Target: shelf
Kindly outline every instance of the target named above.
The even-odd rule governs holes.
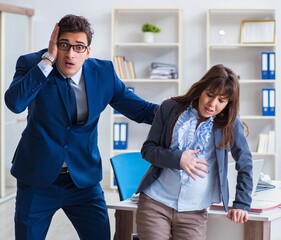
[[[138,13],[147,14],[156,13],[154,14],[159,14],[163,13],[168,14],[174,13],[177,14],[179,13],[179,9],[175,8],[168,8],[170,9],[162,8],[164,9],[158,8],[115,8],[117,9],[113,9],[113,11],[120,14],[124,13],[125,14],[133,14],[133,15]]]
[[[116,43],[115,42],[114,47],[143,47],[148,48],[152,47],[153,48],[157,47],[162,48],[179,47],[179,44],[177,43]]]
[[[272,80],[268,79],[264,80],[260,79],[240,79],[239,82],[241,84],[275,84],[276,82],[276,80],[274,79]]]
[[[274,47],[277,45],[275,44],[243,44],[239,43],[233,44],[235,43],[231,44],[231,43],[229,44],[211,44],[210,43],[209,48],[214,49],[221,49],[226,50],[224,49],[229,49],[234,48],[232,49],[242,48],[246,48],[251,47],[256,48],[254,47],[259,48]]]
[[[266,153],[268,152],[264,153],[256,152],[252,152],[252,155],[256,157],[257,156],[262,156],[260,157],[264,156],[263,157],[269,156],[276,157],[276,153]]]
[[[181,72],[182,72],[181,56],[182,52],[182,13],[180,9],[113,9],[112,16],[112,59],[116,59],[115,68],[120,69],[120,59],[133,62],[135,73],[135,79],[122,79],[127,87],[132,87],[137,95],[148,101],[160,104],[163,100],[173,96],[179,95],[182,82]],[[111,112],[111,125],[118,121],[128,123],[128,148],[124,150],[114,149],[113,142],[113,126],[111,129],[111,143],[110,154],[113,156],[122,153],[140,151],[142,145],[146,138],[151,125],[143,124],[138,124],[122,115],[123,114],[114,114],[113,109]],[[175,79],[151,79],[149,70],[152,62],[170,64],[175,65],[178,72]],[[160,33],[154,35],[156,40],[152,43],[144,43],[143,36],[141,30],[141,25],[147,22],[153,23],[161,29]],[[120,75],[124,76],[122,69]],[[113,179],[111,175],[111,184]],[[171,74],[169,77],[175,76]]]
[[[268,14],[272,14],[273,17],[275,14],[275,9],[237,9],[226,9],[222,8],[224,9],[209,9],[209,12],[215,14],[231,15],[238,14],[240,17],[242,13],[243,14],[247,14],[248,17],[250,13],[251,14],[255,16],[258,14],[265,14],[266,18],[268,15]]]
[[[134,152],[138,152],[141,150],[139,149],[133,149],[119,150],[115,149],[112,151],[113,155],[115,155],[125,153]]]
[[[275,9],[210,9],[207,13],[207,27],[208,25],[207,34],[207,41],[209,45],[223,49],[229,47],[233,48],[238,47],[263,47],[265,44],[240,44],[241,28],[241,24],[243,20],[271,20],[275,19]],[[222,38],[219,34],[220,29],[225,31],[225,34]],[[269,44],[265,45],[275,47],[275,45]],[[223,43],[226,45],[223,46],[219,43]]]
[[[206,56],[207,64],[207,69],[216,64],[221,63],[230,68],[240,77],[240,117],[249,127],[248,143],[252,152],[253,158],[263,158],[268,161],[264,164],[263,172],[275,179],[278,175],[278,149],[273,153],[264,153],[256,152],[261,134],[269,134],[269,132],[275,132],[275,146],[279,146],[279,137],[276,132],[277,119],[281,119],[276,110],[276,116],[262,116],[262,92],[263,88],[275,88],[275,96],[278,96],[279,89],[277,83],[280,79],[262,79],[261,56],[261,52],[276,52],[277,43],[263,44],[241,44],[240,40],[241,32],[241,24],[243,20],[275,20],[275,10],[271,9],[210,9],[207,13],[207,33],[206,40],[207,52]],[[222,30],[226,33],[223,36],[218,33]],[[279,102],[275,100],[275,104]],[[279,108],[275,106],[275,110]]]
[[[168,83],[179,84],[180,82],[180,80],[176,79],[124,79],[123,82],[128,83],[138,83],[136,82],[143,83],[165,83],[163,84]]]
[[[254,115],[249,116],[241,115],[241,119],[250,120],[266,120],[264,121],[272,120],[276,120],[276,116],[252,116]]]

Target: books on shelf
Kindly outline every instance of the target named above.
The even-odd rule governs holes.
[[[135,79],[136,77],[134,63],[131,61],[127,61],[129,76],[130,79]]]
[[[275,79],[275,66],[276,68],[275,63],[275,52],[271,52],[267,54],[269,54],[269,79]]]
[[[127,149],[128,141],[128,123],[124,122],[115,122],[113,128],[114,126],[113,136],[113,148],[116,149]]]
[[[114,56],[113,63],[114,61],[115,70],[117,74],[120,79],[135,79],[136,77],[134,64],[133,62],[126,59],[125,56]]]
[[[262,91],[262,115],[265,116],[275,116],[275,89],[273,88],[263,88]]]
[[[259,136],[259,140],[257,150],[258,153],[274,153],[275,151],[275,131],[272,130],[267,133],[260,133]]]
[[[269,131],[268,143],[267,152],[271,153],[275,153],[275,131]]]
[[[261,55],[261,71],[262,79],[275,79],[275,71],[276,65],[275,56],[275,52],[262,52]]]
[[[178,77],[178,70],[176,65],[174,64],[165,63],[157,62],[152,62],[148,70],[149,70],[149,78],[152,79],[177,79]]]
[[[260,133],[259,136],[259,140],[257,150],[258,153],[265,153],[267,152],[268,144],[268,140],[269,134],[264,133]]]

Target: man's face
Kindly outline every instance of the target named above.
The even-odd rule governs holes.
[[[59,71],[66,77],[70,78],[78,72],[82,66],[85,60],[89,57],[90,51],[90,47],[87,47],[86,51],[82,53],[75,52],[72,46],[68,51],[63,51],[58,48],[58,52],[56,61],[56,65]],[[77,33],[67,32],[66,32],[61,34],[58,40],[58,43],[64,43],[74,45],[87,46],[87,44],[88,46],[86,33],[82,32]]]

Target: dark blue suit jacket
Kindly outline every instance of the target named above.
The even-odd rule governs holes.
[[[148,102],[140,98],[126,88],[124,84],[117,76],[111,61],[100,60],[92,58],[85,61],[82,71],[85,80],[85,84],[88,107],[88,118],[84,124],[71,126],[71,121],[69,115],[65,84],[64,80],[58,72],[55,66],[51,73],[46,78],[37,65],[40,61],[43,53],[46,49],[42,51],[25,55],[20,57],[17,62],[15,75],[11,84],[5,94],[5,101],[8,108],[15,113],[19,113],[28,108],[27,125],[23,133],[15,153],[11,170],[12,175],[19,180],[31,185],[42,186],[47,186],[53,182],[57,177],[65,160],[73,180],[78,187],[83,188],[97,184],[102,178],[102,168],[101,158],[97,144],[98,140],[97,126],[101,112],[105,109],[108,103],[119,112],[125,115],[129,118],[140,123],[151,123],[153,119],[156,105]]]

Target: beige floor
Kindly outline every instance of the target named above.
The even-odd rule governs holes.
[[[77,240],[79,239],[69,220],[65,217],[64,213],[60,209],[53,218],[46,240]],[[14,197],[0,204],[0,240],[14,240],[14,225],[13,221],[14,213],[14,204],[15,202]],[[115,202],[119,200],[118,192],[115,190],[109,189],[108,184],[102,184],[104,190],[107,203]],[[115,227],[114,210],[109,209],[109,213],[111,229],[111,235],[113,240],[113,235],[115,231]]]

